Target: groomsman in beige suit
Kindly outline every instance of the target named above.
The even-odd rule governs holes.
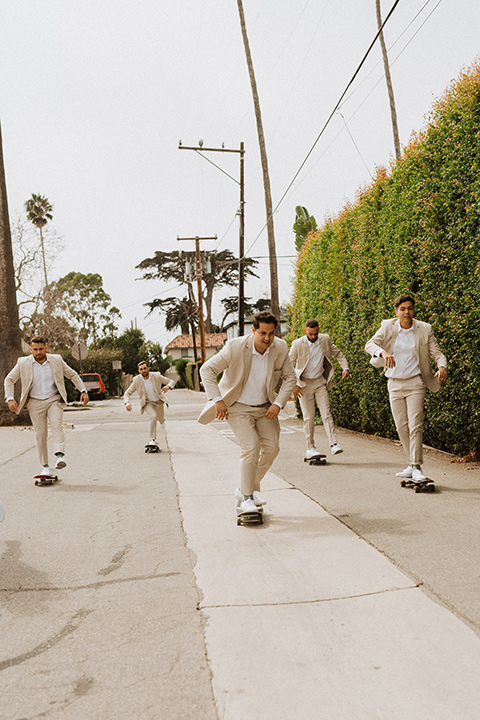
[[[398,434],[409,463],[406,469],[396,474],[399,477],[411,479],[415,482],[420,482],[426,479],[421,469],[423,458],[423,421],[425,389],[438,392],[441,383],[445,382],[447,373],[447,361],[439,347],[430,324],[414,319],[415,298],[408,294],[403,294],[394,299],[395,318],[382,321],[380,329],[365,345],[366,352],[372,355],[371,364],[377,367],[385,367],[385,375],[388,379],[388,388],[391,408]],[[435,362],[438,369],[434,375],[430,365],[430,356]]]
[[[140,361],[137,366],[140,375],[135,376],[131,384],[124,394],[124,403],[127,411],[131,411],[132,407],[130,402],[130,398],[133,393],[137,392],[140,399],[140,409],[142,414],[144,413],[148,415],[150,421],[149,428],[150,439],[148,444],[152,446],[157,446],[156,440],[157,436],[157,422],[160,423],[161,428],[164,429],[164,415],[165,395],[167,391],[175,385],[174,381],[169,379],[158,372],[150,372],[150,369],[146,361]]]
[[[278,415],[290,397],[295,384],[295,374],[289,357],[287,343],[274,335],[278,322],[277,318],[269,312],[265,311],[256,314],[253,321],[252,334],[229,340],[221,351],[204,363],[200,371],[204,387],[209,401],[198,418],[199,423],[206,424],[214,419],[227,420],[237,438],[241,451],[240,464],[241,486],[234,492],[242,511],[253,511],[266,502],[258,496],[261,480],[271,466],[279,451],[279,439],[280,429]],[[222,380],[217,384],[217,376],[223,372]]]
[[[80,400],[86,405],[89,399],[83,382],[77,373],[65,363],[60,355],[46,353],[48,348],[45,338],[38,336],[32,339],[30,343],[31,356],[22,357],[6,377],[4,382],[5,398],[10,410],[18,414],[26,405],[32,421],[38,454],[42,467],[40,474],[54,474],[49,465],[47,441],[49,422],[51,428],[56,462],[55,469],[61,469],[66,466],[63,424],[63,413],[67,398],[64,377],[69,378],[81,393]],[[18,405],[14,398],[14,385],[20,379],[21,385],[21,397]]]
[[[319,333],[319,322],[315,319],[309,319],[306,323],[304,336],[294,341],[291,346],[290,357],[295,367],[297,382],[293,395],[298,398],[302,412],[307,449],[306,454],[307,459],[319,454],[315,446],[314,432],[315,428],[315,400],[320,412],[332,455],[344,452],[337,442],[333,417],[330,410],[329,391],[332,385],[334,372],[332,361],[332,357],[336,358],[342,368],[342,379],[348,377],[349,373],[348,363],[342,352],[334,344],[327,333]]]

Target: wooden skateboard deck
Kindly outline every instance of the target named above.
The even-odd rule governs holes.
[[[304,462],[308,462],[309,465],[325,465],[326,463],[326,455],[320,453],[311,457],[304,457]]]
[[[237,507],[237,526],[244,524],[263,524],[263,510],[260,506],[257,511],[241,511],[239,507]]]
[[[410,479],[402,479],[400,482],[401,487],[412,487],[415,493],[424,492],[435,492],[435,485],[432,479],[427,478],[425,481],[415,482]]]
[[[34,476],[35,484],[36,486],[47,485],[52,485],[56,483],[59,479],[57,475],[42,474]]]

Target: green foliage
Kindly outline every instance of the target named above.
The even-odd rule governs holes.
[[[293,225],[293,229],[295,233],[295,246],[297,251],[300,251],[302,245],[309,233],[317,230],[317,224],[315,218],[309,215],[308,210],[302,206],[296,206],[295,210],[296,214],[295,222]]]
[[[176,385],[176,388],[184,388],[189,387],[188,380],[186,372],[186,368],[189,362],[186,358],[180,358],[174,361],[174,365],[179,376],[179,379]]]
[[[152,371],[163,373],[172,365],[172,360],[171,356],[163,357],[163,350],[159,343],[156,343],[152,341],[146,341],[140,348],[139,352],[140,358],[146,361]]]
[[[104,348],[99,350],[90,350],[88,355],[82,362],[82,369],[84,373],[91,372],[95,372],[100,374],[105,385],[107,394],[112,396],[118,394],[120,375],[119,371],[113,370],[112,363],[115,360],[122,360],[122,351]],[[80,362],[73,358],[69,350],[61,353],[63,358],[67,364],[74,368],[80,374]],[[67,389],[68,401],[76,400],[79,394],[71,382]]]
[[[141,354],[141,350],[145,344],[145,338],[142,330],[131,328],[124,331],[114,342],[114,347],[121,351],[122,369],[125,373],[135,375],[138,373],[137,366],[139,361],[145,359]]]
[[[334,415],[339,424],[359,431],[396,437],[383,373],[371,367],[363,346],[384,318],[393,316],[392,299],[402,292],[414,292],[416,300],[417,317],[432,324],[437,339],[449,362],[447,384],[438,394],[427,393],[424,438],[426,444],[457,453],[480,452],[480,349],[478,311],[480,304],[480,67],[479,62],[461,75],[434,107],[426,129],[413,137],[401,160],[394,164],[389,174],[381,168],[371,186],[360,193],[355,203],[345,208],[339,216],[326,222],[322,229],[310,235],[301,247],[297,261],[293,301],[290,309],[291,337],[300,335],[307,317],[318,317],[321,327],[346,354],[351,368],[350,381],[335,382],[331,397]]]

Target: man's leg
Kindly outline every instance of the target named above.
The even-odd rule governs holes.
[[[47,437],[48,433],[47,410],[47,401],[43,400],[37,400],[33,398],[29,399],[27,407],[31,418],[35,435],[35,439],[39,460],[41,465],[44,466],[48,465],[48,456]]]
[[[272,419],[265,418],[263,410],[262,416],[256,420],[256,427],[260,440],[260,455],[258,460],[255,478],[255,491],[260,491],[260,482],[273,463],[280,450],[279,442],[280,426],[278,418]]]
[[[306,380],[305,385],[302,389],[302,396],[298,398],[303,418],[303,425],[307,449],[311,449],[315,448],[314,429],[315,431],[315,413],[314,388],[311,381]]]
[[[315,388],[315,399],[317,403],[325,430],[330,447],[331,446],[338,443],[337,442],[334,421],[331,413],[330,406],[329,394],[326,387],[326,382],[324,378],[322,378],[322,382]]]
[[[234,403],[228,410],[228,422],[234,433],[239,443],[241,452],[240,459],[240,470],[241,482],[240,487],[242,494],[246,496],[253,495],[255,488],[256,475],[260,450],[260,438],[256,427],[254,411],[259,409],[238,403]]]
[[[425,386],[419,375],[409,382],[410,390],[406,397],[406,401],[409,431],[410,453],[410,465],[421,465],[423,462],[423,427]]]
[[[389,399],[393,417],[398,435],[409,463],[411,463],[410,458],[410,436],[408,424],[408,419],[407,406],[405,392],[405,381],[391,378],[388,381]]]
[[[60,453],[65,454],[65,441],[63,425],[63,417],[64,405],[59,395],[54,398],[50,398],[44,402],[48,403],[47,408],[47,417],[51,428],[54,451],[54,454]]]
[[[156,440],[157,434],[157,421],[163,423],[164,417],[164,412],[163,403],[155,403],[147,402],[144,408],[144,412],[149,416],[149,427],[150,439]]]

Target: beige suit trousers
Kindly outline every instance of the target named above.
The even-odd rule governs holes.
[[[48,423],[50,423],[54,447],[54,453],[60,452],[65,453],[65,448],[63,424],[63,416],[64,404],[60,395],[59,393],[45,400],[29,398],[27,407],[31,418],[35,435],[36,444],[39,460],[42,465],[48,465],[48,449],[47,445],[48,429]]]
[[[165,412],[164,409],[164,403],[159,401],[160,402],[155,402],[147,401],[144,407],[144,412],[148,415],[150,420],[149,425],[150,439],[156,440],[157,425],[157,421],[163,425]]]
[[[280,427],[278,418],[272,419],[266,419],[265,413],[271,403],[260,406],[251,406],[236,402],[228,408],[228,421],[239,443],[241,451],[240,461],[241,491],[244,495],[252,495],[254,491],[260,491],[260,482],[273,463],[279,451],[279,441]]]
[[[333,417],[330,410],[329,394],[327,390],[325,377],[321,376],[320,378],[312,379],[301,378],[305,385],[302,389],[302,395],[299,399],[300,406],[302,411],[304,431],[307,445],[307,449],[315,448],[315,440],[314,436],[315,426],[315,401],[316,401],[330,446],[337,442]]]
[[[396,429],[409,463],[420,465],[423,461],[423,426],[424,402],[426,387],[420,375],[407,379],[388,378],[388,384],[389,398]]]

